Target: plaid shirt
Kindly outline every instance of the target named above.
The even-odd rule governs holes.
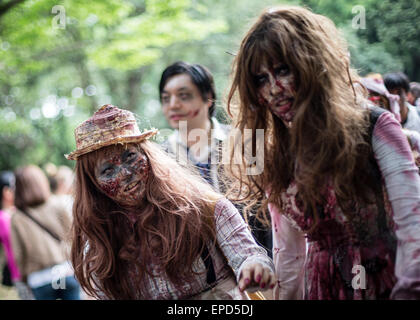
[[[214,246],[209,246],[209,250],[212,260],[216,277],[216,284],[232,275],[232,269],[237,281],[243,267],[250,263],[257,262],[268,268],[274,272],[274,266],[272,261],[267,255],[265,249],[257,245],[243,219],[231,202],[223,198],[216,203],[215,210],[216,232],[218,248]],[[149,294],[148,299],[187,299],[211,288],[206,281],[206,269],[203,261],[200,256],[194,265],[194,271],[200,274],[191,274],[190,280],[184,284],[183,289],[176,288],[169,280],[165,274],[159,273],[157,267],[151,266],[155,277],[146,276],[146,290]],[[189,292],[185,295],[181,291]]]

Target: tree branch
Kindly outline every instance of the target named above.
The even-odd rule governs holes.
[[[8,2],[3,4],[0,4],[0,17],[5,14],[11,9],[15,6],[26,0],[12,0]]]

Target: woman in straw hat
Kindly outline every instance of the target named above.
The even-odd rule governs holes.
[[[257,129],[265,130],[264,172],[256,175],[246,175],[247,159],[243,157],[242,165],[237,165],[233,156],[229,168],[239,185],[248,187],[240,196],[249,200],[262,201],[264,207],[269,209],[273,232],[273,256],[279,281],[278,294],[281,299],[365,299],[420,298],[420,179],[410,148],[398,122],[391,113],[368,104],[360,86],[353,86],[359,77],[350,69],[348,52],[333,23],[328,19],[303,8],[285,6],[264,11],[243,39],[234,63],[233,82],[228,99],[229,112],[234,119],[233,126],[241,132],[252,128],[254,138]]]
[[[256,244],[246,225],[233,205],[219,194],[215,193],[203,180],[178,164],[148,139],[156,134],[156,129],[140,133],[133,113],[110,105],[104,105],[91,117],[75,129],[77,150],[65,157],[76,160],[76,176],[73,235],[71,257],[76,276],[83,288],[92,296],[114,299],[246,299],[245,289],[258,286],[262,290],[274,286],[273,266],[265,251]]]

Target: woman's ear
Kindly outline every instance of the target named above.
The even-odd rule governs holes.
[[[206,102],[205,105],[206,113],[209,114],[209,110],[212,106],[214,102],[214,98],[209,93],[208,97],[205,102]]]
[[[208,93],[204,99],[203,99],[205,103],[207,109],[208,109],[212,106],[213,102],[214,99],[210,93]]]

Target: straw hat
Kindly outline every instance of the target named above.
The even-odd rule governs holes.
[[[76,150],[64,156],[70,160],[75,160],[82,155],[99,149],[103,147],[119,143],[133,143],[140,142],[157,134],[158,129],[152,129],[144,132],[140,132],[134,114],[128,110],[124,110],[110,104],[102,106],[99,110],[95,112],[93,116],[78,126],[75,130]]]

